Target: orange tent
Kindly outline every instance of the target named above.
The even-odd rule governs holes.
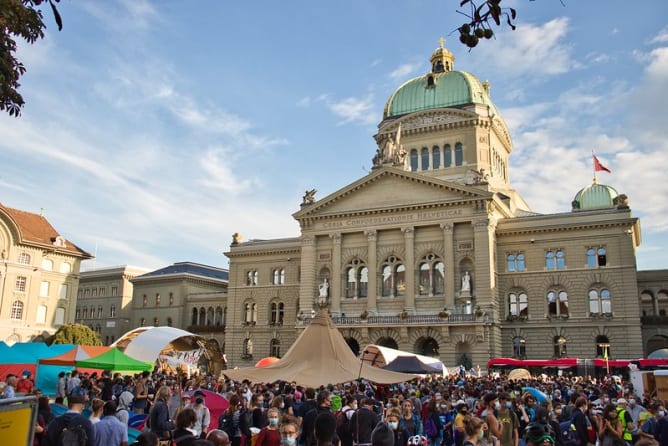
[[[84,346],[78,345],[59,355],[49,358],[40,359],[38,364],[55,365],[66,365],[75,366],[75,362],[97,356],[110,350],[112,348],[108,346]]]

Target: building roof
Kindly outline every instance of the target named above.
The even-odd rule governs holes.
[[[229,277],[229,271],[226,269],[185,261],[187,262],[178,262],[166,267],[144,274],[132,280],[136,280],[159,277],[171,275],[178,275],[183,274],[204,277],[217,280],[228,281]]]
[[[398,88],[390,97],[384,109],[384,118],[393,117],[424,110],[440,108],[456,108],[476,104],[489,106],[494,115],[499,115],[498,111],[490,98],[486,88],[477,77],[470,73],[462,71],[449,71],[451,72],[430,73],[411,79]]]
[[[66,252],[70,254],[86,258],[93,258],[93,256],[68,240],[60,236],[60,235],[46,219],[43,215],[28,212],[7,207],[0,203],[0,214],[5,213],[16,226],[19,238],[18,243],[40,245],[45,248]]]

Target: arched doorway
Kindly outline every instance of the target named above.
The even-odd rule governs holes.
[[[647,341],[646,348],[646,356],[657,350],[663,349],[664,348],[668,348],[668,337],[661,335],[654,335]]]
[[[350,338],[345,338],[345,340],[347,344],[353,353],[357,356],[360,354],[360,348],[359,344],[355,338],[349,337]]]
[[[384,347],[391,348],[397,350],[398,350],[398,345],[396,341],[393,338],[389,337],[384,337],[379,339],[378,339],[375,344]]]
[[[468,370],[471,369],[473,365],[471,351],[471,345],[467,342],[461,342],[456,345],[455,350],[455,357],[458,365],[463,365],[467,371]]]
[[[420,337],[416,342],[415,349],[416,353],[424,356],[435,357],[439,357],[439,346],[437,341],[431,337]]]

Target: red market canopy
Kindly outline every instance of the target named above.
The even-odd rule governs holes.
[[[511,358],[494,358],[487,363],[487,368],[498,367],[502,367],[506,366],[511,367],[524,367],[522,368],[531,367],[551,367],[564,368],[575,367],[579,364],[577,358],[563,358],[543,360],[522,360]]]

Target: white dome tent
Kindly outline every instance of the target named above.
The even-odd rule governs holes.
[[[162,368],[180,368],[189,372],[197,366],[203,354],[209,364],[215,359],[207,350],[205,338],[187,331],[173,327],[160,326],[158,327],[140,327],[126,333],[111,345],[117,347],[129,356],[142,361],[158,361]]]
[[[369,344],[363,351],[360,358],[362,362],[380,368],[384,367],[398,357],[403,356],[411,356],[415,357],[423,363],[441,369],[444,376],[448,374],[447,367],[437,358],[420,355],[390,348],[374,344]]]

